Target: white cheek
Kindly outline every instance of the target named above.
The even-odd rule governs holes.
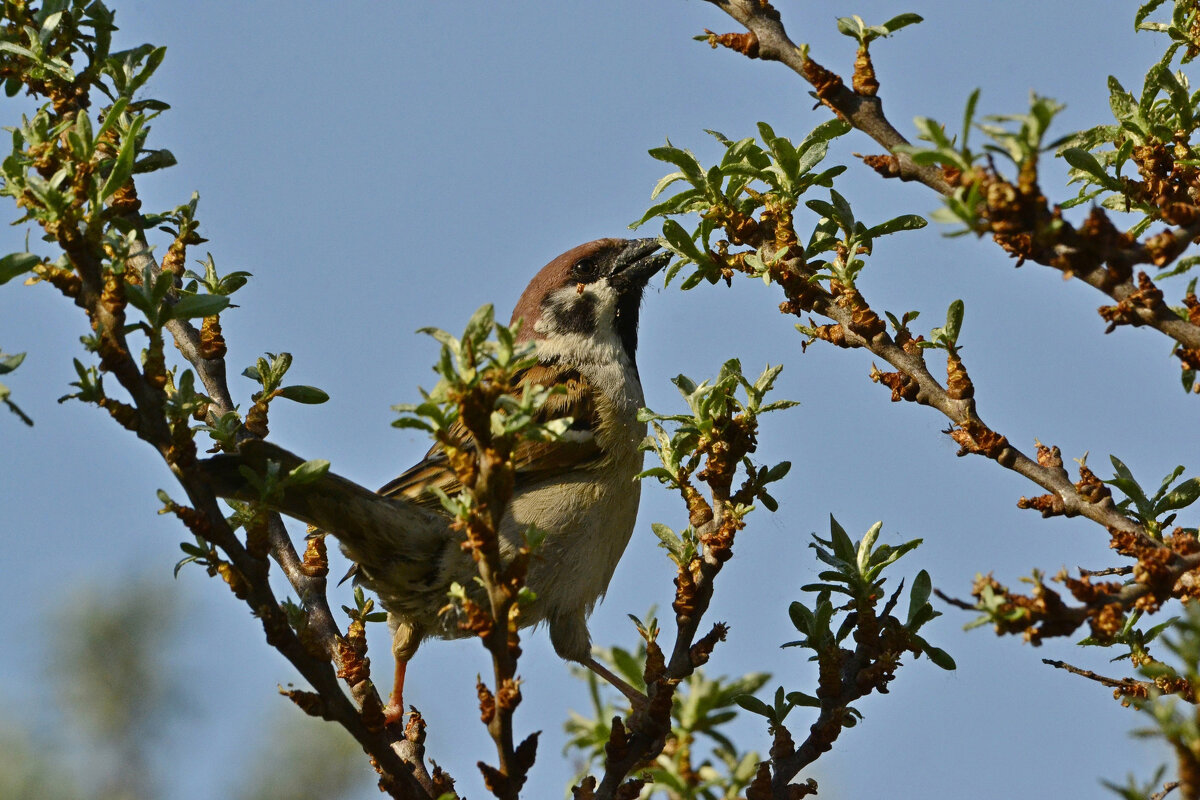
[[[596,332],[587,334],[566,330],[558,330],[552,313],[543,313],[534,329],[542,336],[537,341],[538,356],[543,360],[554,360],[577,367],[590,382],[627,413],[633,414],[643,403],[641,388],[636,371],[616,331],[615,315],[619,294],[604,280],[585,286],[581,294],[574,284],[550,294],[549,302],[563,308],[579,301],[581,295],[591,295]]]

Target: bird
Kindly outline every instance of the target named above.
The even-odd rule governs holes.
[[[519,442],[512,455],[515,469],[513,492],[498,529],[502,561],[512,558],[532,525],[545,537],[529,562],[526,584],[536,598],[521,605],[520,627],[545,624],[554,650],[561,658],[589,667],[637,704],[644,696],[593,658],[587,618],[606,591],[634,529],[639,503],[645,424],[637,416],[645,401],[636,361],[640,307],[648,281],[671,260],[657,239],[602,238],[568,249],[536,273],[516,303],[511,320],[521,322],[516,340],[533,344],[536,360],[516,377],[516,388],[535,384],[563,390],[550,395],[541,413],[545,419],[571,417],[570,428],[557,440]],[[404,719],[403,688],[407,665],[425,639],[469,637],[447,596],[453,583],[477,592],[477,568],[434,489],[453,495],[462,487],[441,444],[435,444],[423,459],[377,491],[392,507],[379,508],[379,497],[362,497],[366,490],[331,474],[316,485],[282,493],[274,499],[277,508],[333,534],[352,563],[355,582],[374,592],[387,615],[397,669],[384,717],[389,724]],[[244,458],[256,453],[260,465],[267,460],[285,461],[284,468],[300,459],[263,441],[242,449]],[[212,470],[214,486],[233,484],[243,466],[221,455],[209,460],[224,468]],[[463,448],[471,448],[470,434],[460,425],[456,434]]]

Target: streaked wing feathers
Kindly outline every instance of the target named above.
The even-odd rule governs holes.
[[[596,405],[593,389],[576,369],[552,364],[536,364],[518,376],[518,383],[563,387],[566,392],[550,395],[538,416],[541,421],[570,417],[574,420],[566,435],[555,441],[524,441],[514,451],[517,485],[537,480],[549,474],[560,473],[583,466],[597,459],[603,453],[595,439]],[[438,508],[441,502],[429,489],[434,486],[449,494],[459,492],[461,485],[441,445],[436,443],[428,452],[423,460],[381,488],[378,493],[391,497],[402,497],[419,505]],[[451,437],[462,442],[464,447],[473,447],[473,441],[461,422],[456,422],[450,431]]]

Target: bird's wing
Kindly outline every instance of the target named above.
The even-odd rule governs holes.
[[[518,378],[518,385],[535,384],[564,387],[565,392],[551,394],[536,417],[542,422],[565,417],[572,417],[572,424],[564,436],[552,441],[522,441],[513,453],[517,485],[584,466],[599,458],[602,452],[596,440],[597,408],[595,390],[576,369],[552,364],[537,364],[524,371]],[[440,500],[430,489],[436,487],[451,495],[461,490],[462,486],[440,442],[430,449],[423,460],[381,488],[378,493],[390,497],[401,497],[419,505],[440,508]],[[474,440],[461,422],[456,420],[448,433],[464,449],[474,448]]]

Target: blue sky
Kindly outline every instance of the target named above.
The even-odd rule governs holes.
[[[740,138],[762,119],[796,140],[827,117],[788,70],[691,41],[703,29],[736,30],[719,10],[698,0],[542,3],[447,3],[239,4],[115,1],[122,47],[150,41],[169,49],[148,93],[175,106],[152,125],[151,145],[171,149],[180,165],[138,182],[145,209],[171,208],[200,192],[199,219],[219,271],[248,270],[256,276],[223,319],[232,375],[265,351],[293,353],[292,379],[324,387],[333,399],[320,407],[276,405],[272,439],[368,486],[380,485],[419,458],[428,444],[410,431],[392,430],[390,406],[433,384],[434,344],[413,331],[429,324],[457,332],[477,306],[491,301],[505,317],[532,273],[559,252],[591,238],[622,235],[667,167],[645,154],[667,137],[710,161],[716,152],[706,127]],[[1042,519],[1014,505],[1037,487],[981,458],[956,459],[941,416],[913,405],[895,405],[867,377],[872,362],[864,354],[814,345],[803,356],[791,320],[777,313],[778,291],[748,280],[682,293],[657,283],[646,293],[639,362],[649,407],[668,412],[681,406],[670,376],[709,377],[732,355],[751,368],[784,362],[778,393],[803,405],[763,420],[761,460],[793,460],[777,515],[755,512],[720,580],[710,618],[733,626],[708,669],[730,675],[763,668],[789,689],[811,689],[816,673],[788,641],[787,605],[819,571],[807,543],[833,513],[854,536],[882,518],[885,542],[926,539],[901,572],[929,569],[936,586],[961,597],[979,570],[1011,583],[1034,567],[1109,566],[1106,535],[1090,522]],[[877,309],[923,311],[918,328],[940,325],[948,302],[965,299],[964,352],[983,418],[1028,453],[1036,436],[1107,474],[1107,454],[1117,454],[1148,483],[1196,453],[1195,426],[1164,433],[1193,410],[1163,336],[1128,328],[1106,337],[1095,309],[1105,297],[1036,264],[1019,269],[989,241],[944,238],[932,227],[881,241],[860,286]],[[0,483],[0,712],[45,722],[49,698],[41,621],[48,606],[149,573],[168,582],[184,530],[156,512],[155,489],[172,485],[158,457],[91,407],[53,402],[66,392],[85,319],[48,286],[0,290],[0,347],[29,357],[6,381],[37,427],[0,417],[0,449],[7,465]],[[928,638],[954,655],[959,669],[947,674],[923,660],[901,669],[889,695],[858,704],[865,717],[812,772],[827,797],[896,796],[1057,797],[1097,792],[1096,779],[1150,774],[1164,753],[1126,735],[1142,721],[1112,701],[1109,691],[1042,666],[1040,658],[1082,659],[1066,642],[1035,649],[979,631],[962,633],[965,615],[952,611],[930,625]],[[1157,38],[1132,32],[1133,3],[1104,4],[1104,12],[1080,13],[1080,3],[861,2],[777,3],[795,40],[811,42],[816,60],[847,75],[854,45],[835,31],[835,17],[856,13],[872,24],[911,10],[926,20],[873,47],[885,110],[903,132],[917,114],[958,126],[967,94],[981,86],[980,113],[1021,113],[1032,90],[1068,103],[1053,134],[1109,121],[1106,75],[1135,88],[1160,51]],[[185,720],[162,746],[167,763],[204,747],[212,756],[170,768],[180,780],[171,797],[207,797],[222,791],[221,773],[234,771],[295,672],[262,641],[261,628],[220,584],[188,568],[178,577],[187,639],[171,665],[186,681]],[[406,695],[430,721],[429,751],[471,797],[484,795],[473,763],[493,755],[475,709],[474,677],[490,667],[475,642],[428,643],[411,666]],[[595,643],[632,647],[637,637],[625,614],[670,607],[672,570],[648,523],[685,524],[676,498],[647,485],[635,537],[591,626]],[[587,695],[539,632],[526,637],[519,732],[544,731],[528,797],[558,797],[572,769],[560,755],[566,708],[587,709]],[[851,165],[838,188],[868,222],[937,208],[925,187],[882,181],[848,155],[880,148],[852,133],[830,155]],[[765,727],[752,717],[736,723],[743,744],[766,750]],[[381,627],[372,636],[376,669],[387,674],[386,634]],[[22,228],[3,228],[0,251],[24,250]],[[1055,201],[1074,196],[1049,169],[1043,187]],[[230,381],[244,408],[253,385],[237,376]],[[0,100],[6,125],[28,106]]]

